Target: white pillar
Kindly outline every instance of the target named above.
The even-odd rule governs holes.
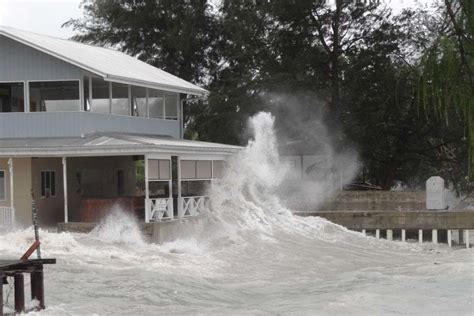
[[[406,230],[404,229],[402,229],[401,234],[401,239],[404,243],[406,240]]]
[[[387,230],[386,233],[386,238],[387,240],[392,241],[393,239],[393,230]]]
[[[148,159],[148,155],[145,154],[144,157],[145,180],[145,221],[147,224],[150,220],[150,210],[149,191],[149,168],[148,163],[149,165]]]
[[[423,241],[423,230],[420,229],[418,232],[418,238],[420,245]]]
[[[63,182],[64,202],[64,222],[67,223],[68,223],[68,199],[67,180],[67,161],[66,157],[62,157],[63,173]]]
[[[12,216],[11,221],[12,229],[15,225],[15,213],[16,213],[14,205],[14,176],[13,159],[11,158],[9,158],[8,163],[9,169],[10,189],[10,198],[11,216]]]
[[[378,229],[376,229],[376,238],[380,238],[380,230]]]
[[[438,242],[438,231],[437,229],[433,229],[432,232],[432,240],[433,244],[437,244]]]
[[[452,232],[451,230],[447,230],[447,242],[449,247],[453,246],[452,245]]]
[[[366,230],[364,229],[362,229],[362,234],[365,235],[366,235]]]
[[[469,248],[470,246],[469,234],[469,230],[467,228],[465,231],[464,229],[465,235],[466,236],[464,236],[466,248]]]
[[[181,179],[181,161],[180,156],[177,156],[177,201],[178,213],[178,217],[180,217],[184,214],[181,212],[183,212],[182,208],[183,206],[181,194],[182,194]]]

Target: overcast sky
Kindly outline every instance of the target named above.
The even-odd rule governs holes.
[[[62,24],[72,18],[77,18],[82,16],[82,10],[80,7],[81,0],[0,0],[0,25],[9,26],[25,30],[32,31],[56,37],[67,38],[73,35],[71,28],[61,28]],[[435,0],[385,0],[397,11],[404,7],[412,6],[417,2],[424,4],[430,4]]]

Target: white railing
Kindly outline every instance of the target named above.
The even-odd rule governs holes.
[[[172,220],[174,216],[173,213],[173,198],[157,198],[155,199],[151,199],[146,203],[147,211],[149,215],[149,221],[160,221],[168,219]]]
[[[180,205],[179,212],[178,216],[180,217],[195,216],[209,210],[209,196],[191,196],[189,197],[182,197],[180,201]]]
[[[7,229],[9,230],[13,228],[14,220],[14,209],[10,207],[0,207],[0,229]]]

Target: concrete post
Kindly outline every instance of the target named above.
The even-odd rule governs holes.
[[[401,239],[404,243],[406,240],[406,230],[404,229],[402,229],[401,234]]]
[[[387,230],[386,233],[386,238],[387,240],[392,241],[393,239],[393,230]]]
[[[451,230],[447,230],[447,242],[449,247],[453,246],[452,245],[452,232]]]
[[[365,237],[366,233],[366,230],[364,229],[362,229],[362,233]]]
[[[418,238],[420,245],[423,241],[423,230],[419,230],[418,233]]]
[[[438,242],[438,233],[437,229],[433,229],[432,232],[432,240],[433,244],[437,244]]]
[[[376,238],[379,239],[380,237],[380,231],[378,228],[376,231]]]

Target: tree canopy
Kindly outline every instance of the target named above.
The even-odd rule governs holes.
[[[474,148],[473,102],[473,2],[468,0],[445,0],[435,11],[410,8],[395,17],[389,8],[375,1],[224,0],[220,1],[200,0],[175,1],[169,0],[87,0],[83,3],[84,17],[65,23],[77,31],[76,40],[115,47],[142,60],[183,78],[206,87],[210,92],[208,100],[190,100],[185,108],[186,138],[242,145],[246,140],[245,125],[249,116],[263,109],[274,112],[277,119],[277,128],[287,142],[296,140],[311,143],[322,135],[340,151],[348,146],[356,149],[362,161],[360,178],[389,189],[398,181],[413,187],[420,185],[432,174],[439,174],[460,189],[465,183],[468,167],[468,148]],[[320,124],[326,125],[330,133],[321,133]]]

